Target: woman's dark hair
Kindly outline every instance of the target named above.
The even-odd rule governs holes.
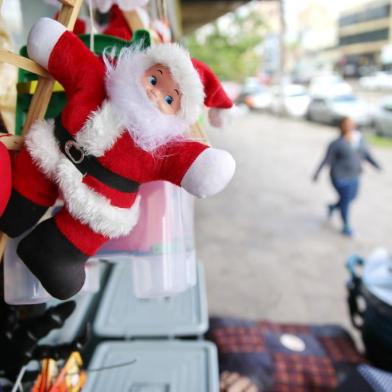
[[[348,116],[342,116],[338,118],[336,122],[338,127],[339,128],[342,133],[343,131],[343,125],[345,121],[350,119],[350,117]]]

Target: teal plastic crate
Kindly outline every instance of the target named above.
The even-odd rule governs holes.
[[[101,292],[80,292],[72,298],[70,298],[76,302],[76,308],[70,316],[65,322],[62,328],[52,330],[47,336],[40,340],[40,345],[57,345],[71,342],[81,334],[83,333],[87,322],[92,320],[94,316],[92,312],[98,301]],[[97,266],[99,272],[101,289],[108,267],[105,263],[99,263]],[[52,298],[47,304],[48,307],[57,305],[63,301]]]
[[[204,334],[208,328],[208,314],[204,270],[202,265],[198,262],[197,284],[183,293],[170,297],[159,299],[139,299],[133,294],[132,279],[132,269],[131,262],[123,262],[115,265],[105,289],[93,326],[94,332],[98,337],[128,338],[145,337],[167,337],[198,336]]]
[[[105,370],[88,372],[87,383],[83,390],[85,392],[213,392],[219,392],[219,382],[217,352],[216,348],[212,343],[200,341],[137,341],[133,342],[106,342],[98,345],[88,369],[108,368]],[[123,364],[135,360],[133,364],[111,368],[113,366]]]

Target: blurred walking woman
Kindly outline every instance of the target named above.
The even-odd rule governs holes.
[[[381,168],[377,161],[372,156],[360,132],[355,129],[355,125],[349,117],[344,117],[339,121],[340,136],[329,144],[325,157],[322,161],[313,177],[314,181],[317,181],[320,172],[325,165],[330,165],[330,175],[332,184],[337,192],[339,197],[337,202],[328,206],[328,215],[331,216],[335,210],[339,210],[343,224],[342,234],[350,237],[353,233],[349,220],[349,208],[351,203],[356,197],[358,193],[360,176],[362,171],[362,160],[368,161],[371,165],[380,170]]]

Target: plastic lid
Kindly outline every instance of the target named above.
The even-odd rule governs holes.
[[[85,392],[105,392],[109,391],[124,392],[167,392],[171,391],[192,392],[215,392],[219,390],[218,364],[216,347],[212,343],[200,341],[185,342],[181,341],[139,341],[135,342],[106,342],[99,345],[88,368],[93,369],[118,365],[136,360],[136,362],[127,366],[123,366],[99,372],[100,371],[89,372],[87,383],[83,390]]]
[[[196,285],[186,291],[175,296],[157,299],[139,299],[135,297],[132,282],[132,263],[123,263],[115,265],[105,289],[93,327],[95,333],[99,336],[122,337],[182,336],[202,335],[208,328],[208,315],[203,266],[198,262],[198,281]]]
[[[392,307],[392,258],[389,252],[382,248],[378,248],[371,253],[365,263],[363,274],[363,281],[367,289],[374,295]]]

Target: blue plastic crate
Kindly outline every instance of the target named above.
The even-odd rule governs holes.
[[[208,328],[208,314],[204,270],[202,264],[198,264],[197,284],[192,288],[176,296],[159,299],[139,299],[134,296],[132,284],[132,267],[129,261],[115,265],[104,292],[93,327],[95,334],[101,337],[132,338],[137,337],[153,337],[196,336],[204,334]]]
[[[122,364],[134,360],[134,364],[98,371],[92,371],[88,373],[86,386],[82,388],[84,392],[172,392],[219,392],[219,380],[217,354],[216,348],[212,343],[200,341],[136,341],[134,342],[106,342],[99,345],[93,356],[89,369],[94,369]]]

